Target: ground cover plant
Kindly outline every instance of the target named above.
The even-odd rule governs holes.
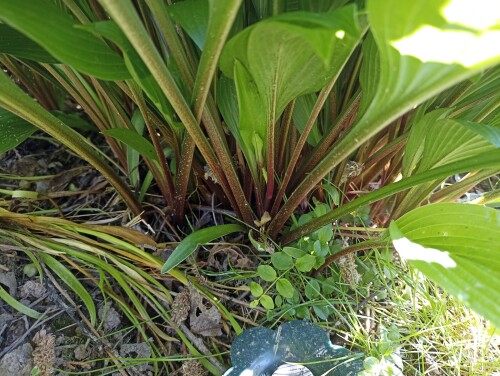
[[[500,154],[500,60],[498,6],[495,2],[451,0],[296,1],[188,0],[175,2],[152,0],[28,0],[21,2],[0,0],[0,151],[3,155],[0,212],[0,241],[6,276],[20,259],[23,278],[41,291],[37,308],[32,289],[19,296],[16,282],[2,276],[0,291],[6,315],[16,311],[35,321],[32,332],[53,315],[62,315],[92,343],[76,343],[80,355],[58,366],[63,373],[156,374],[222,374],[228,367],[231,340],[248,327],[260,325],[273,330],[287,320],[306,319],[334,332],[334,342],[364,355],[364,374],[433,374],[477,374],[498,368],[498,344],[484,339],[500,325],[500,215],[498,211]],[[458,359],[443,347],[456,332],[447,311],[477,324],[477,349]],[[55,354],[34,357],[33,374],[48,374]],[[50,331],[37,334],[33,352],[54,340]],[[421,334],[443,327],[438,341],[425,342]],[[65,325],[51,329],[69,337]],[[413,317],[405,327],[403,312]],[[464,303],[492,325],[465,308]]]

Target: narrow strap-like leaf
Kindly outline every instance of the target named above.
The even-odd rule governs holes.
[[[181,241],[167,261],[163,266],[161,270],[162,273],[166,273],[193,254],[199,245],[210,242],[216,239],[231,233],[242,231],[244,230],[242,226],[235,224],[228,224],[226,225],[222,225],[201,229],[189,235]]]

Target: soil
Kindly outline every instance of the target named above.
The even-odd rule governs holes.
[[[11,245],[0,233],[0,287],[16,300],[35,311],[45,313],[38,321],[20,313],[0,298],[0,376],[29,375],[65,375],[76,372],[83,375],[97,371],[97,374],[119,374],[110,365],[109,357],[100,342],[91,339],[74,311],[68,307],[47,278],[41,279],[26,253]],[[0,206],[14,213],[24,213],[45,211],[50,216],[75,220],[81,222],[89,220],[97,221],[110,218],[106,214],[125,209],[102,176],[79,158],[60,145],[42,137],[35,137],[29,139],[17,148],[0,155],[0,189],[16,191],[36,191],[39,196],[37,200],[5,197]],[[113,336],[116,355],[126,358],[148,358],[152,355],[148,345],[126,331],[129,323],[109,301],[105,301],[90,283],[87,287],[95,299],[103,332]],[[152,375],[153,366],[147,362],[128,369],[127,375]],[[96,212],[95,208],[105,209]],[[105,371],[107,367],[113,371]]]

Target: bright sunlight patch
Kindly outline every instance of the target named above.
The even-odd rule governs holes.
[[[393,244],[400,256],[406,260],[412,260],[423,261],[429,263],[436,263],[446,268],[451,268],[456,267],[456,263],[450,256],[448,252],[439,250],[432,248],[428,248],[411,241],[402,234],[394,221],[390,225],[391,236],[393,239]]]

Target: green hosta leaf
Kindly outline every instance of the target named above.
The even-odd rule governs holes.
[[[405,177],[410,176],[416,169],[421,159],[424,152],[426,138],[428,133],[437,127],[433,126],[436,121],[444,119],[450,112],[450,109],[439,109],[426,114],[413,124],[410,133],[407,143],[405,147],[405,152],[403,157],[402,174]]]
[[[475,133],[481,135],[485,139],[492,145],[497,148],[500,148],[500,127],[496,126],[492,126],[487,124],[481,124],[475,123],[468,121],[459,121],[460,124],[469,130]]]
[[[0,153],[2,153],[16,147],[34,133],[38,129],[30,123],[10,112],[0,108]]]
[[[202,51],[205,40],[208,27],[209,17],[209,0],[187,0],[189,1],[176,2],[168,7],[168,11],[174,20],[178,22],[200,49]]]
[[[127,160],[127,164],[129,179],[133,186],[137,186],[140,180],[139,167],[140,161],[140,157],[141,153],[134,148],[130,147],[126,149]],[[147,150],[151,151],[151,146],[155,152],[155,150],[153,145],[146,140],[141,136],[143,134],[145,125],[144,119],[138,107],[134,112],[132,117],[131,122],[135,129],[138,135],[141,137],[141,141],[145,141],[149,144]],[[158,160],[156,152],[154,154],[157,160]]]
[[[253,297],[260,297],[263,293],[263,289],[261,285],[257,283],[252,281],[250,284],[250,291]]]
[[[179,244],[163,266],[161,270],[162,273],[166,273],[183,261],[192,254],[193,254],[200,244],[207,243],[219,238],[235,232],[239,232],[245,230],[240,225],[232,224],[215,226],[195,231],[183,239]]]
[[[66,113],[59,111],[51,111],[52,116],[53,115],[67,125],[72,128],[77,129],[88,131],[96,131],[97,127],[93,124],[92,124],[81,118],[79,114],[75,113]]]
[[[308,254],[306,254],[296,260],[295,265],[298,270],[302,272],[308,272],[312,270],[316,263],[316,257],[312,255]]]
[[[234,81],[225,76],[221,76],[217,83],[217,105],[226,124],[239,145],[244,145],[238,130],[238,123],[239,115],[238,100]]]
[[[15,29],[5,24],[0,24],[0,53],[10,54],[16,57],[22,58],[44,63],[55,64],[60,62],[56,59],[36,43]]]
[[[352,5],[333,12],[317,14],[303,12],[283,14],[273,18],[266,19],[244,30],[228,42],[221,56],[220,65],[224,74],[235,80],[240,112],[238,130],[243,143],[242,149],[250,165],[253,174],[257,174],[258,170],[255,162],[258,156],[254,156],[258,151],[254,150],[252,141],[255,133],[265,143],[263,149],[267,154],[268,146],[268,131],[275,123],[287,104],[295,98],[319,90],[340,71],[359,40],[361,33],[357,18],[356,8]]]
[[[269,282],[273,282],[276,279],[277,275],[275,269],[268,265],[259,265],[257,269],[257,275],[264,280]]]
[[[274,302],[272,298],[268,295],[262,295],[259,301],[262,306],[268,310],[273,310],[275,306],[274,307]]]
[[[271,261],[274,267],[279,270],[285,270],[290,269],[293,265],[293,260],[291,256],[283,252],[275,252],[271,257]]]
[[[90,24],[81,25],[78,27],[108,39],[117,45],[121,50],[123,54],[126,67],[136,82],[140,86],[166,119],[173,125],[175,125],[174,113],[170,104],[166,99],[159,85],[152,75],[139,55],[135,50],[123,32],[114,21],[103,21]]]
[[[374,46],[370,47],[370,55],[365,54],[366,62],[370,64],[373,75],[364,74],[361,81],[365,93],[361,107],[367,109],[365,115],[360,119],[359,126],[367,126],[377,119],[385,118],[391,113],[395,117],[457,82],[472,75],[477,72],[500,61],[500,45],[496,41],[500,36],[498,26],[500,21],[490,14],[495,11],[490,6],[478,5],[469,10],[471,3],[461,0],[371,0],[366,3],[372,32],[378,48],[380,64],[374,63],[376,51]]]
[[[492,151],[497,147],[492,143],[500,139],[500,129],[481,124],[442,118],[450,112],[447,108],[428,113],[413,125],[407,144],[403,161],[403,176],[408,176],[423,172],[450,163],[473,157],[484,152]],[[397,215],[406,211],[416,206],[430,194],[442,180],[435,180],[413,188],[406,195],[405,200],[399,204]]]
[[[311,93],[306,95],[300,96],[296,99],[295,104],[293,110],[293,120],[295,125],[302,134],[304,129],[312,111],[317,99],[317,95],[315,93]],[[307,141],[310,145],[315,146],[318,144],[321,139],[321,134],[319,131],[316,121],[308,136]]]
[[[452,294],[497,326],[500,326],[500,289],[500,241],[500,211],[491,208],[473,205],[447,203],[449,204],[436,204],[420,207],[408,213],[390,225],[390,232],[393,243],[400,256]]]
[[[135,131],[128,129],[120,128],[116,128],[103,131],[101,133],[112,137],[116,139],[121,141],[131,148],[135,150],[145,157],[149,159],[159,161],[157,156],[153,145],[147,140]]]
[[[290,282],[287,279],[281,278],[276,282],[276,287],[279,294],[286,298],[292,299],[291,298],[293,297],[295,289],[294,288]]]
[[[45,0],[30,0],[20,1],[0,0],[0,20],[22,33],[37,43],[58,60],[80,71],[102,79],[115,80],[128,79],[130,76],[123,61],[116,52],[101,40],[89,33],[76,27],[78,23],[67,13],[51,1]]]
[[[439,120],[432,123],[432,127],[427,127],[427,134],[425,138],[425,142],[424,149],[420,163],[416,172],[422,172],[449,163],[464,159],[490,150],[494,150],[495,146],[480,134],[480,131],[476,131],[464,126],[460,123],[453,120]],[[482,128],[483,124],[473,124],[478,130]]]

